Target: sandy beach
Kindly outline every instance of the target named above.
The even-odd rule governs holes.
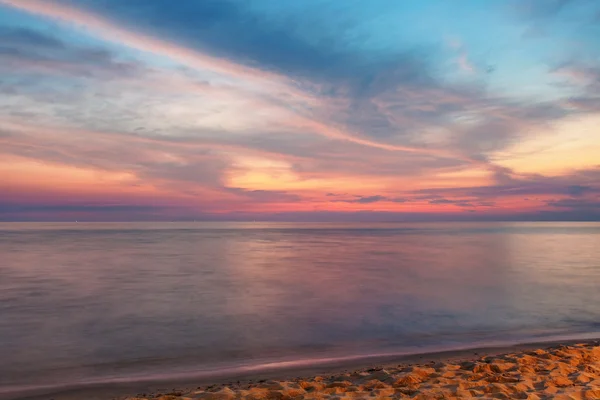
[[[123,398],[129,400],[177,400],[204,399],[208,400],[257,399],[358,399],[369,398],[380,399],[391,398],[414,399],[464,399],[468,398],[499,399],[600,399],[600,342],[592,342],[569,345],[564,345],[469,359],[386,366],[329,375],[283,380],[261,380],[257,382],[211,385],[187,391],[182,390],[159,394],[146,394]]]
[[[394,359],[382,359],[324,366],[272,370],[233,376],[198,377],[191,379],[87,385],[17,392],[0,394],[1,400],[223,400],[246,399],[250,400],[273,399],[383,399],[390,398],[413,399],[466,399],[470,398],[493,399],[600,399],[600,340],[594,340],[522,344],[505,347],[490,347],[401,356]]]

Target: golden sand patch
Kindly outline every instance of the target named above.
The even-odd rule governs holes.
[[[344,399],[348,400],[367,399],[409,399],[413,400],[448,399],[518,399],[541,400],[549,399],[566,400],[600,400],[600,343],[593,343],[542,349],[530,352],[456,362],[438,363],[370,369],[326,377],[321,376],[285,381],[271,381],[255,384],[214,387],[188,392],[163,394],[150,397],[130,397],[126,400],[257,400]]]

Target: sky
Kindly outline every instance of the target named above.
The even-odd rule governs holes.
[[[600,2],[596,0],[369,0],[252,0],[0,0],[0,221],[243,220],[338,221],[534,220],[600,220]]]

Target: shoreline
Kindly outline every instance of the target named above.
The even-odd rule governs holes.
[[[71,400],[80,399],[93,400],[159,398],[153,395],[146,397],[134,397],[138,394],[192,393],[201,387],[223,387],[227,385],[233,388],[255,385],[259,382],[276,380],[282,382],[290,380],[307,379],[321,375],[336,375],[369,370],[429,363],[449,363],[461,361],[473,361],[483,357],[491,357],[514,353],[523,353],[538,349],[553,349],[557,346],[570,346],[575,345],[600,346],[600,335],[589,335],[585,338],[572,336],[561,339],[519,343],[464,347],[438,351],[353,356],[324,359],[311,359],[241,366],[242,367],[175,374],[148,375],[136,378],[126,377],[82,382],[73,384],[24,387],[0,388],[0,400]]]

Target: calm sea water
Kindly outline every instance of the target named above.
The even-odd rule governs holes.
[[[80,224],[0,224],[0,387],[110,380],[116,376],[133,378],[162,372],[184,373],[278,362],[437,350],[489,344],[533,341],[584,334],[596,335],[600,330],[600,223],[360,224],[213,224],[200,223]]]

